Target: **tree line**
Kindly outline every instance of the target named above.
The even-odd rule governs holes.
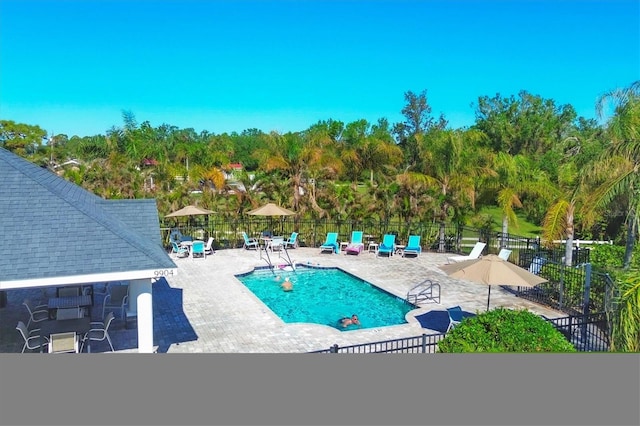
[[[217,134],[164,124],[154,127],[147,121],[138,123],[132,111],[122,111],[122,124],[91,137],[49,135],[37,125],[0,120],[0,146],[54,171],[104,198],[156,198],[161,216],[190,203],[214,210],[224,217],[235,217],[270,200],[293,210],[305,218],[347,219],[351,217],[375,220],[397,218],[408,221],[450,221],[484,228],[499,225],[504,233],[517,225],[516,212],[521,212],[529,221],[543,225],[543,241],[567,239],[567,263],[571,261],[571,242],[575,236],[581,239],[611,239],[626,246],[625,266],[629,265],[637,231],[640,196],[639,168],[640,81],[605,93],[594,106],[599,114],[611,109],[612,115],[604,124],[579,116],[571,105],[561,105],[525,91],[509,96],[481,96],[474,105],[475,124],[464,128],[450,128],[445,116],[434,117],[426,92],[406,92],[401,122],[393,124],[383,117],[373,124],[363,119],[347,123],[333,119],[321,120],[304,131],[281,133],[249,129],[239,132]],[[502,224],[493,224],[489,216],[478,214],[484,206],[498,206],[502,214]],[[234,163],[242,164],[242,171],[234,171]]]

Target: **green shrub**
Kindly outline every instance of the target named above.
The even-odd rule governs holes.
[[[501,308],[493,310],[465,319],[442,339],[438,345],[439,352],[453,353],[466,352],[515,352],[519,353],[536,352],[577,352],[572,344],[549,322],[537,315],[525,310],[512,310]]]
[[[605,244],[607,245],[596,245],[590,249],[589,257],[590,261],[595,268],[602,270],[610,271],[610,270],[622,268],[624,259],[625,247],[621,246],[611,245]]]
[[[623,266],[625,251],[625,247],[623,246],[602,244],[595,246],[590,250],[590,261],[595,268],[610,273],[612,276],[619,272]],[[640,268],[640,245],[636,244],[633,249],[630,267],[630,269],[636,269]]]

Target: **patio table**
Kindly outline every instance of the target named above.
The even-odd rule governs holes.
[[[54,310],[59,309],[81,307],[88,307],[88,313],[91,318],[91,307],[93,304],[93,299],[92,295],[83,295],[79,296],[70,296],[50,298],[48,302],[49,315],[51,319]]]
[[[49,339],[51,334],[70,332],[76,332],[81,338],[91,329],[91,319],[88,317],[64,320],[49,320],[38,323],[38,327],[40,330],[40,335]],[[90,352],[90,341],[87,341],[87,352]]]

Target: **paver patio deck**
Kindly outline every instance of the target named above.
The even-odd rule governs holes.
[[[415,285],[428,278],[441,284],[441,304],[427,303],[407,314],[407,324],[360,330],[340,331],[331,327],[309,323],[285,324],[236,278],[235,274],[251,271],[255,267],[268,265],[255,250],[233,249],[219,250],[205,259],[177,259],[178,274],[159,281],[153,285],[154,341],[158,352],[179,353],[294,353],[325,349],[336,343],[340,346],[428,334],[437,332],[421,327],[415,316],[433,309],[441,310],[457,305],[470,312],[483,312],[486,308],[488,288],[483,285],[450,278],[437,267],[447,263],[447,255],[425,252],[418,257],[404,258],[398,255],[388,258],[365,252],[357,256],[323,253],[317,248],[289,249],[290,258],[296,263],[339,267],[372,283],[401,298]],[[23,342],[15,327],[18,320],[25,320],[28,311],[21,304],[25,297],[45,300],[41,289],[8,290],[8,305],[0,310],[0,353],[20,352]],[[521,298],[500,287],[491,286],[491,309],[500,306],[519,309],[525,308],[548,317],[558,317],[564,314]],[[126,352],[137,351],[137,332],[135,328],[127,329],[123,320],[117,318],[109,332],[116,350]],[[99,342],[94,345],[94,352],[109,351],[108,342]],[[94,320],[102,312],[99,306],[93,310]],[[273,263],[285,264],[276,254]],[[101,297],[96,297],[96,304],[102,303]]]

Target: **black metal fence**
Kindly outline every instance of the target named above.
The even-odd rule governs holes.
[[[547,260],[543,265],[538,275],[548,280],[548,282],[540,284],[532,288],[517,288],[516,294],[521,297],[572,315],[580,315],[591,312],[611,312],[614,298],[615,287],[614,282],[608,274],[596,271],[587,272],[586,265],[568,266],[562,263]],[[536,254],[529,254],[520,257],[518,265],[527,269],[535,256],[541,257],[540,253]],[[587,290],[587,276],[589,276],[589,286]]]
[[[168,220],[164,219],[160,224],[164,243],[169,248],[169,236],[171,228],[176,227],[184,234],[194,236],[200,239],[214,238],[214,249],[243,247],[242,231],[255,238],[265,232],[286,236],[297,231],[299,244],[304,247],[318,247],[324,242],[328,232],[337,232],[339,240],[348,241],[352,231],[363,231],[365,242],[380,242],[384,234],[395,234],[397,244],[406,244],[409,235],[420,235],[423,248],[431,252],[468,254],[478,240],[487,243],[484,254],[498,253],[501,248],[507,248],[512,250],[510,261],[520,265],[529,261],[536,255],[544,255],[547,260],[561,263],[564,256],[564,248],[551,249],[541,248],[539,238],[524,237],[512,234],[496,233],[450,223],[430,222],[406,222],[399,220],[380,221],[362,220],[299,219],[294,217],[276,217],[244,216],[228,219],[205,216],[196,216],[183,221]],[[574,248],[573,265],[589,262],[589,250],[585,248]]]
[[[353,345],[340,347],[336,344],[327,349],[310,352],[311,353],[407,353],[436,353],[437,347],[437,343],[444,338],[445,334],[424,334],[418,336]]]
[[[574,346],[578,351],[591,352],[605,352],[610,350],[610,331],[607,316],[604,312],[599,312],[587,315],[572,315],[559,318],[545,319],[553,324]]]
[[[371,242],[380,242],[384,234],[395,234],[397,244],[406,244],[409,235],[421,235],[421,246],[426,250],[441,252],[456,252],[465,247],[461,244],[456,244],[457,237],[464,235],[479,238],[480,234],[478,230],[458,226],[454,224],[436,223],[404,222],[399,220],[385,221],[351,220],[332,220],[326,219],[310,220],[287,217],[276,217],[244,216],[228,220],[204,216],[190,219],[185,223],[175,225],[174,221],[164,220],[161,224],[162,238],[166,247],[170,247],[169,238],[170,230],[176,226],[185,235],[190,235],[203,240],[213,237],[213,247],[217,249],[242,247],[243,243],[242,232],[246,232],[249,236],[255,237],[267,232],[277,235],[288,236],[293,232],[298,232],[298,242],[301,247],[319,247],[325,240],[328,232],[338,232],[338,240],[349,241],[352,231],[364,231],[364,244]]]
[[[571,315],[564,317],[550,319],[542,316],[546,320],[552,323],[574,346],[578,352],[607,352],[610,348],[608,321],[604,312],[600,312],[587,315]],[[418,336],[339,347],[336,343],[328,349],[313,351],[308,353],[346,353],[350,354],[373,353],[437,353],[437,344],[445,337],[446,333],[424,334]]]

